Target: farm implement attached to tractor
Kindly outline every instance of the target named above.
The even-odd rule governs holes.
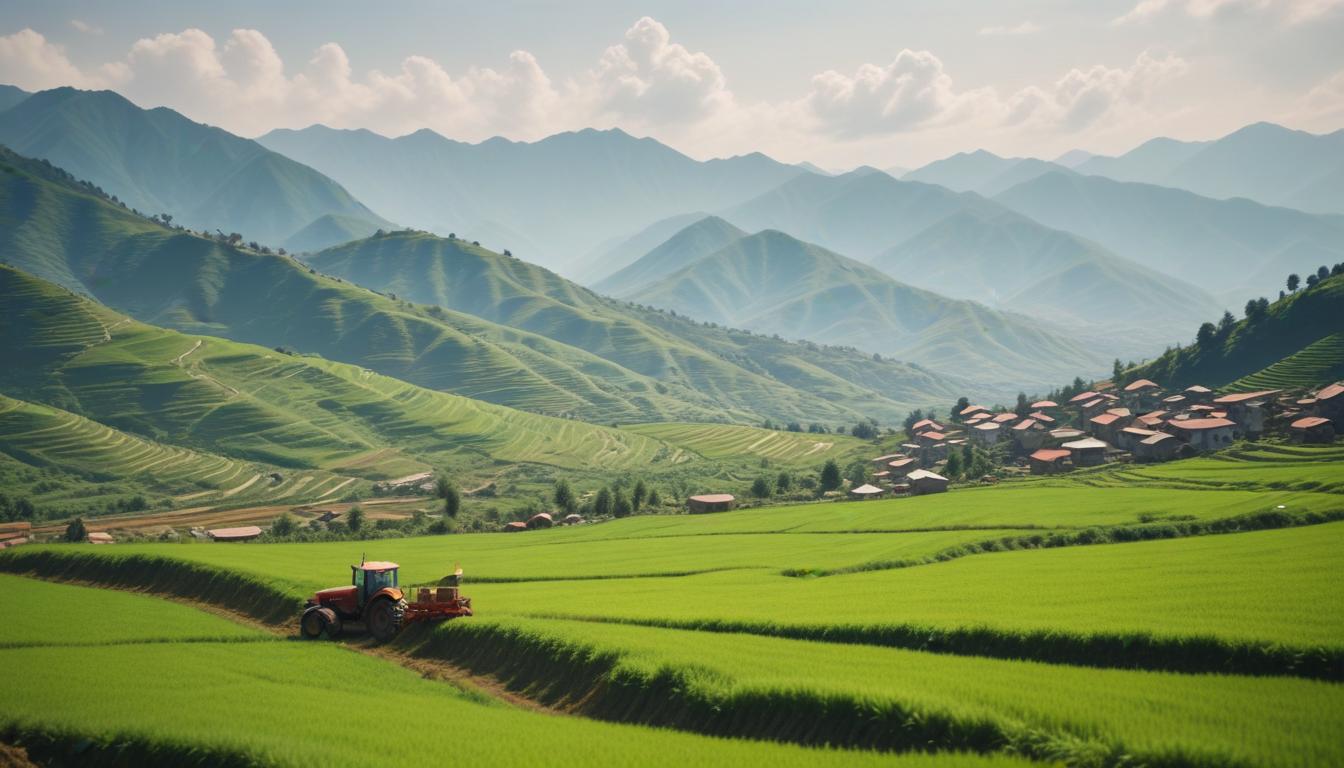
[[[443,620],[472,615],[471,600],[459,594],[462,570],[459,566],[439,587],[418,587],[415,602],[409,602],[398,584],[398,564],[391,562],[363,562],[352,568],[352,585],[319,590],[307,603],[301,618],[301,633],[306,638],[318,638],[325,632],[330,639],[339,636],[345,622],[362,622],[370,634],[380,642],[391,640],[405,625],[417,622]]]

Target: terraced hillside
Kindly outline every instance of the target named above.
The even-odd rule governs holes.
[[[1009,754],[1044,765],[1274,766],[1332,764],[1342,759],[1337,733],[1344,724],[1344,688],[1340,687],[1344,617],[1322,609],[1343,577],[1344,508],[1334,487],[1277,487],[1276,472],[1318,477],[1339,464],[1335,447],[1257,445],[1239,455],[1174,462],[1156,468],[1116,466],[1074,476],[1025,480],[929,497],[778,507],[701,516],[640,516],[610,523],[513,534],[377,542],[376,554],[402,563],[402,583],[436,583],[456,560],[464,564],[477,616],[404,634],[393,647],[425,663],[447,661],[518,696],[589,718],[655,725],[701,734],[848,747],[847,759],[924,751],[955,765],[964,753]],[[0,570],[46,576],[94,578],[184,596],[199,590],[267,622],[289,617],[303,595],[338,578],[354,555],[347,543],[177,547],[138,545],[96,550],[33,546],[0,554]],[[1238,474],[1223,476],[1205,469],[1221,461]],[[323,654],[335,650],[319,643],[293,646]]]
[[[707,424],[663,423],[628,426],[626,430],[651,437],[706,458],[758,457],[783,466],[813,466],[827,459],[835,459],[841,463],[859,458],[867,458],[873,444],[842,434],[807,434],[736,425]]]
[[[361,368],[210,337],[193,337],[143,324],[12,268],[0,267],[0,355],[16,364],[0,371],[0,389],[11,396],[69,410],[114,428],[164,442],[244,460],[378,478],[397,477],[439,466],[490,466],[499,461],[610,469],[649,465],[665,454],[663,444],[637,435],[575,421],[540,416],[419,387]]]
[[[462,280],[452,302],[513,324],[503,325],[467,312],[417,305],[382,295],[317,273],[288,258],[235,247],[160,226],[122,210],[53,169],[9,153],[0,168],[0,250],[11,265],[85,293],[144,322],[304,352],[359,365],[424,386],[536,412],[601,421],[807,419],[853,422],[862,415],[896,421],[912,405],[946,400],[954,387],[928,371],[844,350],[824,350],[715,329],[692,335],[669,334],[666,327],[701,328],[625,311],[537,267],[472,248],[462,263],[489,268],[474,281]],[[872,368],[849,381],[843,377],[849,369]],[[427,240],[434,250],[449,241]]]
[[[1197,343],[1168,351],[1157,359],[1126,372],[1125,379],[1148,378],[1171,387],[1184,387],[1196,383],[1227,388],[1254,389],[1259,385],[1251,382],[1281,381],[1292,386],[1322,385],[1340,377],[1344,361],[1339,355],[1339,335],[1344,332],[1344,275],[1333,275],[1311,287],[1301,289],[1269,304],[1263,316],[1244,318],[1204,347]]]
[[[85,505],[90,502],[88,485],[111,484],[115,487],[141,489],[160,498],[166,504],[242,503],[259,500],[296,502],[329,498],[358,488],[356,478],[322,471],[290,471],[276,466],[232,459],[159,443],[116,430],[77,415],[46,406],[25,402],[0,395],[0,453],[18,462],[70,477],[75,481],[36,496],[35,503],[44,508],[78,501]],[[5,483],[9,491],[33,491],[20,483]]]

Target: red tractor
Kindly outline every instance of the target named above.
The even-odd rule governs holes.
[[[305,638],[318,638],[325,631],[331,639],[340,635],[344,621],[363,622],[368,631],[380,642],[386,642],[396,635],[406,624],[422,621],[442,620],[472,615],[471,600],[458,594],[462,571],[460,567],[440,587],[419,587],[416,602],[408,602],[398,583],[398,564],[391,562],[364,562],[352,568],[352,582],[350,586],[336,587],[319,591],[308,601],[301,618],[301,632]]]

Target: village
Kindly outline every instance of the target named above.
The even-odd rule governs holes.
[[[873,458],[872,481],[849,490],[849,498],[863,499],[945,492],[951,480],[943,472],[952,453],[971,446],[1006,456],[1005,467],[1023,474],[1051,475],[1118,462],[1162,462],[1222,449],[1239,440],[1258,440],[1270,433],[1301,443],[1330,443],[1344,424],[1344,383],[1337,382],[1313,392],[1270,390],[1218,395],[1208,387],[1193,385],[1171,393],[1149,379],[1138,379],[1120,387],[1104,384],[1078,394],[1063,403],[1045,400],[1030,403],[1025,414],[1005,409],[997,411],[980,405],[963,406],[946,425],[928,417],[913,424],[899,452]]]

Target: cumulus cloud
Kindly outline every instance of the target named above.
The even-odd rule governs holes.
[[[1318,126],[1326,130],[1337,129],[1341,121],[1344,121],[1344,71],[1340,71],[1321,82],[1307,92],[1294,112],[1287,116],[1287,120],[1309,126]]]
[[[1072,69],[1054,84],[1053,92],[1038,103],[1037,116],[1067,131],[1076,131],[1089,126],[1118,110],[1131,107],[1141,107],[1161,84],[1186,72],[1189,66],[1183,59],[1170,55],[1159,59],[1146,52],[1140,54],[1132,66],[1115,68],[1097,65],[1084,69]]]
[[[1036,23],[1029,21],[1024,21],[1016,25],[995,26],[983,27],[977,32],[981,36],[1018,36],[1034,34],[1041,31],[1041,27]]]
[[[66,85],[84,88],[96,88],[114,85],[124,77],[124,69],[118,66],[109,66],[86,74],[67,57],[64,47],[50,42],[41,34],[31,29],[24,29],[7,36],[0,36],[0,72],[5,82],[29,90],[38,90]]]
[[[581,95],[592,101],[596,112],[614,117],[656,122],[661,124],[694,122],[714,115],[732,106],[734,100],[719,66],[705,52],[691,52],[681,44],[672,42],[670,33],[663,24],[647,16],[640,19],[626,31],[623,42],[608,48],[593,71],[585,79],[574,86]]]
[[[1252,12],[1273,14],[1287,24],[1296,24],[1311,20],[1344,6],[1344,0],[1140,0],[1131,10],[1113,20],[1112,24],[1121,25],[1145,22],[1167,11],[1179,11],[1194,19],[1210,19],[1238,13]]]

